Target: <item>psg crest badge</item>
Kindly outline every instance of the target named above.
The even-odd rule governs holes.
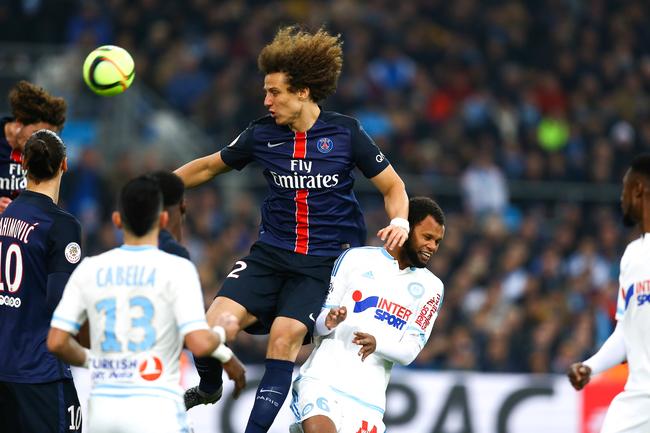
[[[334,147],[334,145],[331,139],[324,137],[326,138],[322,138],[317,141],[317,147],[318,151],[325,154],[325,153],[329,153]]]

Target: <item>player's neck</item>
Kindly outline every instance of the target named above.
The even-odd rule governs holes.
[[[156,228],[142,236],[137,236],[127,230],[124,230],[124,244],[131,246],[143,246],[147,245],[154,246],[158,247],[158,238],[159,230],[160,229]]]
[[[172,218],[170,218],[170,222],[168,224],[165,228],[177,242],[181,242],[182,240],[182,226],[180,221],[176,220],[172,220]]]
[[[27,185],[26,189],[31,191],[45,195],[51,198],[56,205],[58,203],[60,187],[60,182],[57,178],[44,181],[37,183],[32,180],[28,178]]]
[[[303,107],[297,119],[289,125],[289,126],[292,131],[297,132],[305,132],[309,130],[315,123],[319,116],[321,111],[319,106],[314,102],[307,102]]]
[[[16,135],[17,125],[15,121],[11,121],[4,124],[4,134],[7,141],[12,149],[15,149],[16,145],[15,143],[16,137]]]
[[[385,249],[398,263],[399,269],[402,270],[413,265],[410,262],[403,253],[403,247],[396,247],[391,250]]]

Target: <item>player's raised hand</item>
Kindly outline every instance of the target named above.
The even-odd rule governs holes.
[[[234,387],[232,395],[234,399],[237,399],[246,386],[245,367],[237,357],[233,354],[230,360],[222,364],[224,370],[227,374],[229,379],[234,382]]]
[[[347,315],[347,311],[346,307],[342,306],[335,308],[331,308],[330,311],[326,317],[325,322],[326,327],[330,330],[334,328],[340,323],[346,319]]]
[[[226,341],[230,341],[235,338],[239,330],[239,319],[234,315],[230,313],[222,313],[217,319],[214,326],[219,326],[223,327],[226,332]]]
[[[374,336],[370,334],[361,332],[354,332],[353,344],[357,344],[362,346],[358,353],[359,356],[361,356],[361,360],[363,361],[371,354],[376,350],[376,340]]]
[[[3,213],[8,205],[13,201],[10,198],[6,197],[0,197],[0,213]]]
[[[583,363],[577,362],[579,363],[573,363],[569,368],[567,375],[570,381],[572,386],[577,390],[583,389],[586,384],[590,381],[591,373],[591,368]]]
[[[408,238],[408,231],[404,227],[400,227],[395,225],[389,225],[381,229],[377,232],[377,236],[383,241],[387,250],[392,250],[394,247],[399,246],[401,247]]]

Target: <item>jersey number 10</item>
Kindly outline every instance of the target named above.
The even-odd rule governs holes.
[[[5,255],[2,254],[2,242],[0,242],[0,291],[5,291],[5,281],[3,281],[3,274],[6,279],[6,285],[10,293],[16,292],[20,287],[23,275],[23,266],[22,253],[18,244],[14,243],[9,246]],[[12,267],[14,272],[12,277]]]

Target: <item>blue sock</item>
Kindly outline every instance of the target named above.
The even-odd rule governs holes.
[[[265,362],[265,372],[261,380],[256,393],[254,405],[244,433],[264,433],[268,431],[282,406],[285,400],[291,386],[292,375],[294,366],[294,362],[282,360],[268,359]]]
[[[197,371],[200,377],[199,390],[207,394],[213,394],[222,386],[223,382],[222,374],[223,370],[221,362],[212,357],[195,357],[194,360]]]

